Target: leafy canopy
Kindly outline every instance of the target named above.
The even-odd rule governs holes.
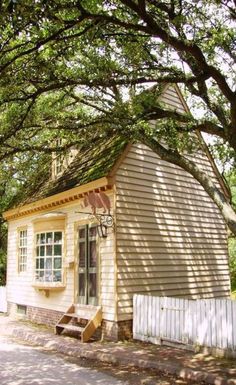
[[[190,152],[194,147],[192,132],[199,131],[217,136],[235,162],[236,137],[235,44],[235,0],[192,1],[188,0],[88,0],[74,1],[56,0],[52,2],[41,0],[10,0],[1,2],[0,23],[1,48],[0,53],[0,160],[24,154],[49,153],[55,150],[55,139],[63,137],[63,145],[56,151],[63,151],[71,145],[93,140],[99,137],[116,133],[147,144],[163,159],[178,165],[188,171],[199,181],[221,210],[231,230],[236,234],[236,215],[227,200],[207,176],[198,169],[195,163],[184,156],[185,151]],[[179,85],[192,106],[193,116],[168,109],[156,100],[161,88],[170,83],[175,83]],[[169,147],[163,146],[163,139]]]

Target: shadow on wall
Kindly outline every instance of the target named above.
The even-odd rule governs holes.
[[[144,166],[143,160],[149,150],[137,149],[136,153],[130,154],[118,171],[117,180],[117,224],[118,280],[118,306],[120,319],[132,313],[132,298],[134,293],[191,298],[192,299],[202,298],[229,297],[229,281],[227,239],[225,225],[220,212],[197,181],[184,171],[177,167],[155,158]]]

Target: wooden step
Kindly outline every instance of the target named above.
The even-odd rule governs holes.
[[[61,318],[56,325],[55,330],[56,334],[61,334],[65,330],[76,332],[81,332],[81,341],[86,342],[90,339],[96,330],[101,324],[102,320],[102,310],[100,306],[72,304],[67,311]],[[73,318],[78,319],[84,319],[88,321],[84,327],[74,325],[70,323]]]
[[[74,313],[78,314],[79,318],[87,319],[88,320],[92,318],[97,312],[100,308],[99,306],[87,305],[83,305],[77,304],[75,305],[74,306]]]
[[[78,332],[82,333],[84,331],[84,327],[82,327],[70,324],[59,324],[55,327],[58,328],[63,328],[61,329],[71,331]]]
[[[82,318],[79,314],[75,313],[64,313],[65,318],[66,317],[75,318],[79,319],[77,318]]]

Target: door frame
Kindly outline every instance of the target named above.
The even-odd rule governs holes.
[[[74,303],[77,304],[83,304],[78,302],[79,294],[79,256],[79,227],[82,227],[88,225],[89,227],[93,226],[97,226],[97,222],[91,222],[87,220],[82,220],[74,223],[74,259],[75,263],[74,268]],[[95,305],[95,306],[100,304],[100,297],[101,283],[100,264],[101,260],[100,255],[100,239],[97,233],[96,240],[97,262],[97,296],[97,300],[90,304],[88,305]],[[89,304],[83,303],[85,306]]]

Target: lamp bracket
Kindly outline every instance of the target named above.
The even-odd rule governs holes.
[[[87,214],[89,218],[89,220],[93,221],[96,219],[99,224],[108,227],[112,227],[114,230],[114,219],[113,215],[104,213],[95,213],[80,211],[76,211],[76,213],[85,214]]]

